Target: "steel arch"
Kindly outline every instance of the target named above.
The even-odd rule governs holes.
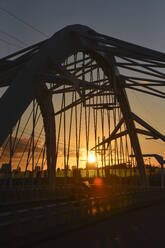
[[[56,162],[55,145],[55,124],[52,117],[53,109],[50,97],[48,97],[46,102],[43,104],[42,98],[43,82],[39,75],[52,64],[58,64],[63,62],[68,57],[76,52],[81,51],[87,52],[96,59],[103,69],[105,73],[111,81],[113,86],[113,89],[118,99],[129,134],[131,142],[140,171],[142,181],[145,186],[147,184],[146,179],[143,159],[135,127],[126,93],[123,87],[123,80],[118,76],[113,56],[108,51],[106,54],[107,47],[102,47],[101,40],[97,37],[97,33],[93,30],[85,26],[79,25],[71,25],[61,30],[42,44],[35,54],[27,60],[26,64],[16,78],[2,97],[0,104],[0,112],[2,119],[0,123],[0,138],[1,136],[0,145],[1,145],[32,100],[32,99],[37,98],[39,102],[43,116],[47,140],[47,153],[49,166],[50,180],[52,185],[55,180],[55,166]],[[48,118],[45,110],[45,106],[49,106],[49,118]],[[87,38],[88,36],[93,38],[93,40]]]

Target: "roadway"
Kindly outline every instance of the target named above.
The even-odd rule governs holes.
[[[68,233],[64,233],[59,236],[54,236],[53,229],[45,240],[41,240],[40,243],[31,245],[32,248],[48,248],[57,247],[61,248],[65,247],[88,248],[126,248],[140,248],[138,247],[150,248],[154,247],[161,248],[165,246],[165,233],[164,229],[165,223],[165,203],[152,206],[131,211],[115,216],[110,217],[108,220],[90,225],[75,231],[72,231]]]
[[[158,189],[152,190],[117,194],[112,197],[105,197],[101,196],[77,199],[73,199],[69,201],[65,199],[27,202],[21,202],[17,204],[9,204],[1,205],[0,220],[0,231],[1,235],[0,242],[0,247],[38,248],[53,247],[66,247],[66,245],[73,247],[114,247],[146,247],[142,245],[151,241],[151,247],[156,236],[157,243],[164,238],[163,235],[160,235],[165,219],[165,191]],[[152,207],[148,206],[152,203]]]

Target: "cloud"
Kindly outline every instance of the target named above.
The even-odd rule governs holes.
[[[11,144],[15,144],[14,148],[14,152],[12,158],[13,164],[14,164],[18,163],[21,158],[23,153],[24,153],[24,155],[22,160],[25,164],[25,162],[27,159],[27,157],[29,149],[33,150],[32,149],[32,142],[30,146],[30,142],[29,138],[21,138],[20,141],[18,137],[16,140],[16,142],[14,137],[12,137],[11,140],[12,141]],[[11,154],[10,145],[9,139],[2,145],[4,146],[0,147],[0,162],[1,164],[5,163],[9,163],[10,155]],[[35,146],[35,150],[34,157],[37,159],[42,149],[43,145],[44,144],[42,140],[39,140],[38,143],[35,139],[34,141]],[[37,144],[35,143],[37,142]]]

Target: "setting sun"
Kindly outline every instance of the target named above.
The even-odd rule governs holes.
[[[91,163],[95,162],[96,160],[96,158],[94,154],[89,154],[88,158],[88,162]]]

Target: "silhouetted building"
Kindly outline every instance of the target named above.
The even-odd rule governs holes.
[[[2,173],[6,174],[10,174],[11,172],[11,168],[10,164],[5,163],[3,164],[2,165],[0,171]]]

